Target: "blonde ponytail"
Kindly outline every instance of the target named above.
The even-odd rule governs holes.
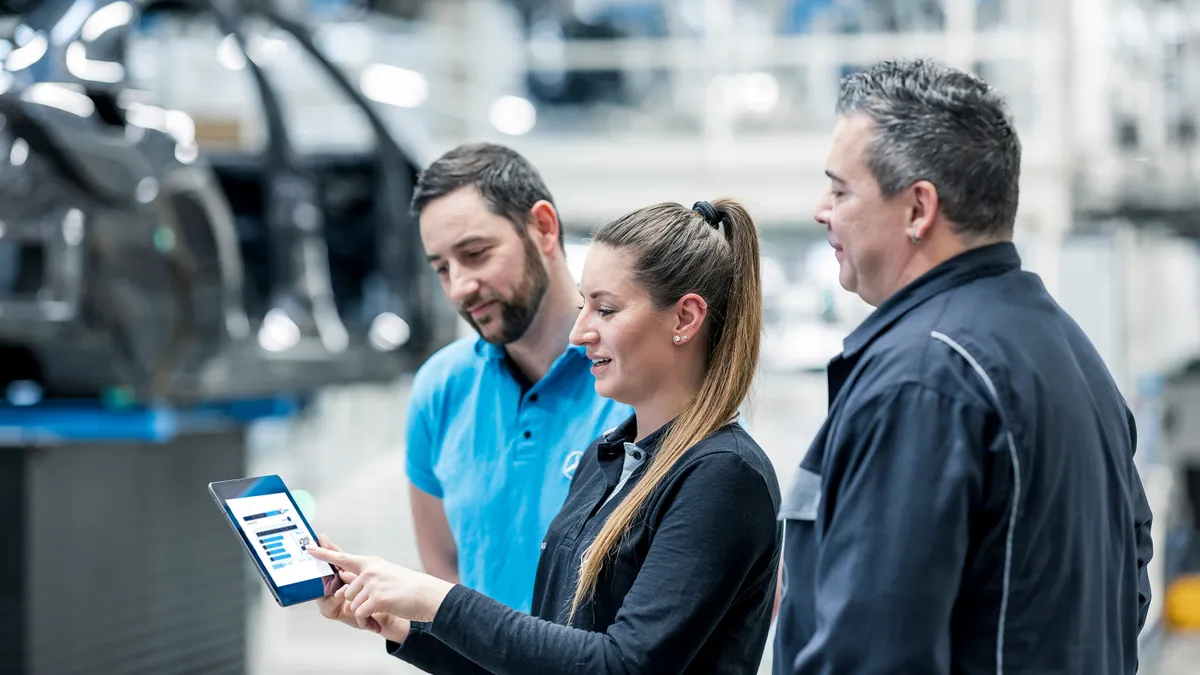
[[[707,368],[699,391],[673,423],[639,481],[614,510],[584,554],[571,610],[571,620],[580,606],[592,597],[601,571],[639,515],[650,495],[688,449],[734,419],[748,394],[758,365],[763,324],[759,237],[754,222],[745,208],[732,199],[712,201],[718,217],[715,227],[700,214],[677,204],[661,204],[637,211],[603,227],[594,238],[595,242],[634,251],[634,278],[662,308],[670,305],[689,292],[701,295],[709,306],[709,343]]]

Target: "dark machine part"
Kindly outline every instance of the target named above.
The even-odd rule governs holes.
[[[371,316],[411,316],[418,307],[441,307],[440,292],[425,260],[417,226],[409,211],[409,203],[418,171],[392,136],[383,120],[363,95],[319,50],[305,26],[263,5],[259,10],[272,22],[293,36],[307,53],[314,58],[335,84],[365,115],[376,139],[376,161],[372,163],[373,180],[360,183],[359,187],[372,186],[374,233],[373,250],[378,254],[377,265],[383,294],[373,302],[367,297],[359,307]],[[418,322],[411,325],[410,341],[418,345],[440,345],[452,335],[453,314],[442,312],[443,321]],[[329,209],[336,209],[354,198],[355,188],[347,180],[334,177],[326,186],[324,205]],[[347,166],[342,175],[354,178],[354,170]],[[371,280],[364,277],[362,285]],[[340,172],[330,171],[332,177]]]
[[[25,90],[0,94],[0,111],[6,123],[0,134],[0,220],[5,224],[0,246],[4,283],[0,285],[0,337],[6,352],[0,371],[8,382],[33,379],[58,396],[87,396],[115,384],[129,383],[141,392],[170,391],[171,373],[200,367],[218,354],[230,334],[247,333],[237,294],[242,275],[231,214],[210,172],[198,158],[188,165],[175,157],[176,142],[159,130],[110,123],[98,110],[112,103],[63,85],[42,83]]]
[[[309,368],[335,367],[331,376],[353,381],[388,378],[415,367],[437,348],[453,338],[454,315],[444,310],[434,278],[424,260],[416,224],[407,211],[417,169],[364,95],[317,48],[307,27],[264,4],[242,5],[226,0],[195,5],[212,11],[224,31],[232,35],[245,54],[247,42],[240,28],[247,18],[257,16],[290,34],[330,77],[332,82],[363,112],[376,139],[373,156],[298,156],[293,150],[278,97],[265,72],[250,58],[245,59],[258,87],[267,123],[267,149],[257,164],[216,159],[216,171],[228,188],[238,181],[246,191],[228,190],[249,241],[269,242],[265,252],[261,247],[253,254],[271,270],[270,294],[257,331],[260,349],[277,348],[272,342],[297,326],[301,342],[285,350],[306,361]],[[210,372],[237,387],[243,367]],[[266,366],[292,373],[295,367],[285,359],[270,359]],[[397,351],[390,363],[379,364],[378,352]],[[335,361],[319,358],[323,351],[344,354]],[[257,202],[260,210],[239,208]]]
[[[287,351],[298,349],[315,354],[338,354],[348,349],[349,336],[334,303],[324,236],[324,213],[319,209],[315,176],[298,162],[284,119],[279,98],[271,81],[253,59],[247,58],[246,63],[259,92],[267,123],[267,143],[265,161],[263,215],[270,233],[270,264],[272,279],[267,311],[259,328],[263,348],[269,351]],[[248,41],[242,29],[240,8],[230,0],[213,0],[204,4],[216,17],[221,31],[232,36],[243,54],[249,54]]]
[[[0,136],[0,336],[0,386],[33,379],[51,396],[93,397],[113,388],[131,391],[135,399],[181,402],[299,392],[339,383],[388,380],[415,367],[454,335],[454,314],[442,308],[436,284],[422,258],[418,232],[407,208],[417,168],[361,94],[315,47],[305,26],[265,9],[220,0],[186,5],[187,10],[211,13],[245,53],[244,19],[254,13],[292,34],[366,115],[378,141],[367,155],[299,156],[288,137],[281,104],[266,73],[247,57],[267,118],[268,142],[263,156],[201,156],[191,142],[152,122],[172,112],[123,100],[124,81],[95,82],[80,74],[80,53],[93,63],[124,56],[124,37],[144,5],[123,21],[111,21],[115,2],[95,8],[113,25],[100,36],[58,36],[40,59],[18,73],[0,100],[5,126]],[[44,41],[51,26],[77,4],[42,2],[30,11],[42,20],[24,25]]]

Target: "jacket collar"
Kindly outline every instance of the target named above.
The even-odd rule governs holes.
[[[1021,268],[1021,260],[1014,244],[1010,242],[1001,242],[969,250],[938,265],[887,299],[856,328],[844,341],[843,358],[850,358],[861,352],[892,325],[907,313],[933,297],[980,278],[994,276]]]

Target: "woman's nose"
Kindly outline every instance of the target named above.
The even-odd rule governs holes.
[[[586,315],[586,309],[581,311],[571,331],[569,338],[571,345],[580,346],[587,344],[595,339],[594,331],[591,331],[587,324]]]

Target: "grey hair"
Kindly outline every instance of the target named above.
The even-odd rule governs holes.
[[[962,236],[1012,235],[1018,208],[1021,144],[1003,97],[979,77],[924,59],[883,62],[843,78],[836,112],[842,116],[865,114],[875,122],[875,136],[869,147],[867,163],[885,196],[893,196],[920,180],[928,180],[936,187],[941,210]]]
[[[489,143],[472,143],[458,146],[442,155],[420,174],[411,199],[411,211],[418,216],[433,201],[463,187],[472,186],[478,190],[489,210],[511,221],[521,235],[525,235],[525,226],[529,221],[531,208],[540,200],[553,204],[552,196],[538,171],[525,157],[508,147]],[[562,247],[563,235],[560,227],[559,240]]]

